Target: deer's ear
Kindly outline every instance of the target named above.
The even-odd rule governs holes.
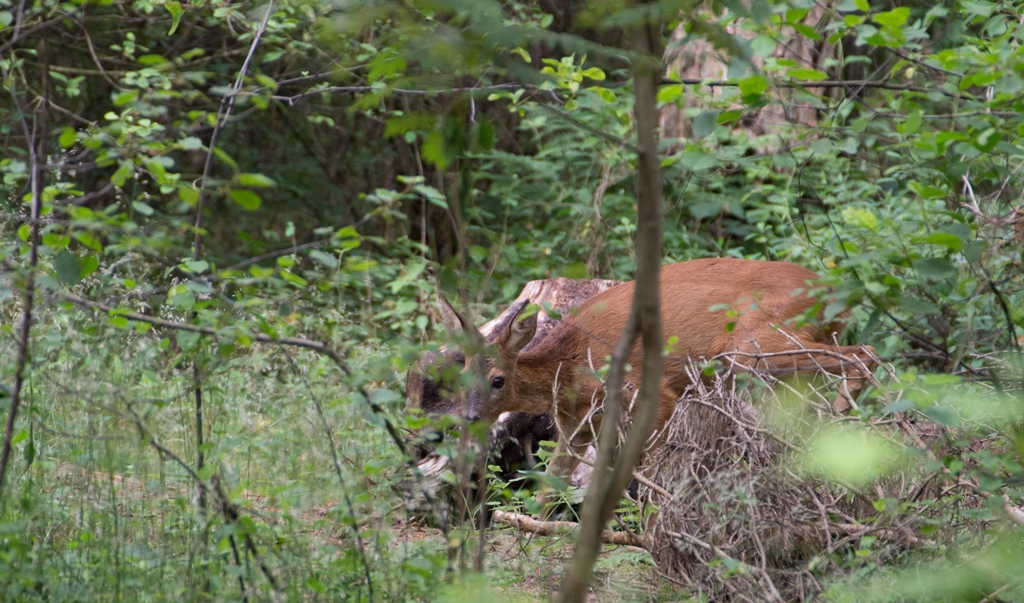
[[[516,355],[532,341],[536,334],[537,324],[537,313],[535,312],[526,317],[519,320],[519,316],[528,305],[528,300],[508,323],[506,327],[499,336],[496,343],[503,354]]]
[[[450,336],[469,330],[469,323],[467,319],[452,306],[442,294],[438,294],[438,304],[442,319],[443,325]]]
[[[477,327],[470,322],[466,317],[455,309],[446,299],[443,295],[438,294],[438,304],[442,317],[442,321],[449,336],[453,338],[461,336],[466,340],[480,344],[485,341],[483,336]]]

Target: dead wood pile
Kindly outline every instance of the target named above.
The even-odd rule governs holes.
[[[830,553],[852,553],[866,536],[879,539],[874,548],[890,555],[925,542],[918,531],[920,517],[880,511],[874,506],[879,499],[908,501],[920,496],[930,482],[908,466],[861,487],[837,485],[806,475],[799,469],[804,446],[820,428],[851,419],[835,415],[824,397],[813,403],[802,397],[772,394],[767,388],[718,379],[710,383],[691,365],[695,386],[682,399],[667,429],[666,445],[654,452],[644,468],[644,476],[664,489],[661,493],[649,490],[644,495],[646,502],[656,508],[646,534],[648,547],[663,577],[714,600],[761,601],[798,601],[814,599],[823,589],[815,577],[834,560]],[[887,438],[900,439],[909,436],[890,427],[871,426],[884,431]],[[756,406],[743,401],[762,398]],[[776,391],[792,391],[781,385]]]

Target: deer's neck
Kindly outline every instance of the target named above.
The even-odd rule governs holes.
[[[574,404],[574,397],[578,384],[579,366],[582,362],[579,349],[584,342],[576,330],[556,328],[540,345],[520,356],[517,363],[518,393],[521,405],[525,412],[540,413],[551,412],[556,404],[563,409]]]

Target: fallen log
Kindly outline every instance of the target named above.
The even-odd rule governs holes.
[[[579,527],[578,522],[564,521],[550,521],[540,520],[527,515],[502,511],[494,511],[492,517],[494,521],[510,526],[522,531],[544,536],[568,535]],[[602,534],[602,542],[606,544],[612,544],[638,547],[647,550],[647,544],[643,537],[627,532],[604,530]]]

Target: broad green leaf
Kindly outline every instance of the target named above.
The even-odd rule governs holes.
[[[275,181],[268,177],[260,173],[239,173],[235,178],[238,183],[244,186],[258,188],[275,187],[276,185]]]
[[[63,127],[63,129],[58,141],[62,148],[69,148],[75,144],[76,140],[76,134],[74,129],[69,126]]]
[[[719,114],[717,120],[720,125],[722,125],[738,121],[743,116],[743,112],[738,110],[732,110],[728,111],[724,111]]]
[[[403,135],[409,132],[425,132],[435,128],[437,120],[435,116],[426,112],[413,112],[389,117],[386,122],[384,132],[384,137],[389,138],[394,136]]]
[[[965,246],[965,241],[955,234],[943,232],[937,232],[926,237],[926,242],[932,244],[943,246],[953,251],[961,251]]]
[[[309,252],[309,256],[314,260],[331,270],[336,270],[340,265],[339,260],[333,255],[317,249],[314,249]]]
[[[202,141],[197,137],[190,136],[181,139],[177,142],[177,146],[181,149],[186,151],[197,150],[203,148]]]
[[[201,333],[180,330],[176,332],[176,340],[179,346],[182,349],[187,351],[192,349],[196,345],[201,335]]]
[[[754,38],[751,42],[751,46],[755,54],[761,57],[769,57],[774,53],[776,46],[776,42],[772,37],[761,35]]]
[[[181,6],[181,3],[177,1],[169,1],[164,3],[164,6],[170,14],[172,19],[172,23],[167,35],[169,36],[174,34],[180,23],[181,18],[184,12]]]
[[[169,63],[168,59],[167,59],[161,55],[155,54],[147,54],[138,57],[137,62],[140,64],[148,66]]]
[[[938,281],[947,279],[956,275],[957,271],[955,267],[947,260],[940,258],[927,258],[914,261],[913,265],[919,276],[926,281]]]
[[[182,262],[183,267],[188,271],[194,274],[201,274],[209,269],[209,263],[204,260],[197,260],[189,259]]]
[[[89,276],[98,269],[99,261],[97,257],[92,255],[87,255],[81,259],[80,266],[80,273],[82,278]]]
[[[936,315],[941,313],[940,308],[930,301],[920,299],[908,296],[901,296],[899,300],[900,305],[911,313],[923,315]]]
[[[719,113],[716,111],[704,111],[695,118],[693,124],[693,135],[698,139],[704,138],[714,132],[718,125],[718,117]]]
[[[88,232],[77,232],[72,235],[78,242],[95,251],[100,252],[103,250],[102,245],[98,239]]]
[[[879,224],[877,216],[869,209],[865,208],[845,208],[840,212],[843,218],[846,223],[858,226],[873,231],[877,229]]]
[[[220,147],[215,147],[213,151],[216,157],[222,161],[232,169],[232,170],[237,171],[239,168],[237,162]]]
[[[890,11],[872,14],[872,20],[881,25],[892,28],[897,28],[907,23],[910,15],[910,7],[900,7]]]
[[[769,81],[765,76],[759,75],[755,75],[739,80],[738,87],[744,99],[744,102],[750,103],[759,101],[764,92],[769,88]]]
[[[787,73],[792,79],[800,81],[819,81],[828,79],[828,75],[823,72],[814,69],[806,68],[789,69]]]
[[[139,90],[135,89],[136,90],[127,90],[119,93],[114,96],[113,101],[114,106],[119,107],[123,106],[136,100],[139,95]],[[113,115],[113,120],[121,119],[117,115],[108,113],[108,116]]]
[[[198,191],[191,185],[186,185],[178,187],[178,194],[180,199],[187,204],[194,207],[198,201],[199,197]]]
[[[614,93],[609,89],[597,86],[594,86],[587,89],[598,95],[604,102],[609,103],[615,103],[617,99]]]
[[[660,104],[664,104],[673,103],[682,96],[682,84],[669,84],[659,87],[657,94],[657,102]]]
[[[81,263],[77,256],[66,250],[59,251],[54,259],[54,268],[61,282],[69,286],[73,286],[79,283],[82,277]]]
[[[132,207],[140,214],[146,216],[150,216],[154,214],[154,209],[150,206],[144,202],[136,200],[131,203]]]
[[[255,192],[243,189],[232,189],[230,195],[234,202],[244,209],[251,211],[255,211],[261,206],[262,200],[260,196]]]
[[[448,165],[448,159],[444,151],[443,134],[438,130],[433,130],[426,135],[424,142],[421,147],[421,152],[424,159],[436,165],[441,169],[445,169]]]
[[[281,269],[280,273],[283,279],[296,285],[300,287],[304,287],[308,286],[308,282],[304,279],[287,270]]]
[[[135,171],[135,165],[130,161],[122,161],[119,166],[119,167],[111,177],[111,181],[114,185],[119,187],[123,186],[128,179],[134,175]]]

